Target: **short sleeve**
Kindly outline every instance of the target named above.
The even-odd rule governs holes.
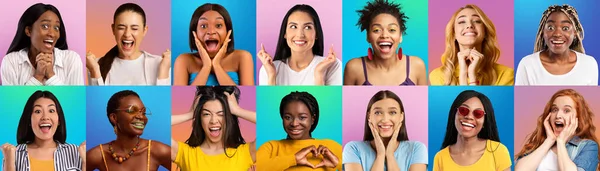
[[[415,164],[428,164],[428,154],[426,146],[423,143],[419,142],[415,142],[414,144],[412,158],[410,165]]]
[[[353,141],[349,142],[344,146],[342,156],[342,164],[353,163],[361,163],[360,152],[361,151],[358,146],[357,142]]]
[[[496,143],[498,144],[498,147],[496,151],[493,151],[494,158],[496,159],[496,170],[504,170],[508,168],[512,165],[512,161],[511,161],[509,152],[507,148],[507,147],[500,143]]]
[[[176,158],[174,162],[175,163],[180,166],[183,165],[184,160],[185,160],[184,158],[187,154],[190,147],[188,144],[181,142],[177,142],[178,144],[178,150]]]
[[[598,144],[595,142],[590,140],[586,140],[584,141],[588,141],[582,148],[578,155],[577,156],[573,161],[578,168],[578,171],[582,169],[586,171],[591,171],[596,170],[596,166],[597,167],[599,162],[598,157]]]
[[[430,85],[444,85],[445,83],[445,81],[443,77],[443,72],[442,74],[441,68],[436,68],[430,73],[429,77]]]

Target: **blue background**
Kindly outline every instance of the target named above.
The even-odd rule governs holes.
[[[23,86],[4,86],[0,88],[0,109],[2,109],[2,119],[0,119],[0,123],[3,129],[0,135],[0,144],[9,143],[17,147],[16,140],[16,134],[19,122],[21,116],[26,102],[33,93],[38,90],[48,90],[54,94],[63,108],[67,129],[67,138],[66,142],[79,146],[86,138],[85,125],[85,87],[81,86],[63,86],[57,87],[53,86],[45,87]],[[0,158],[4,159],[3,156],[0,152]]]
[[[551,5],[559,5],[568,4],[574,7],[578,11],[579,18],[584,30],[585,35],[583,41],[583,43],[586,54],[592,56],[599,62],[600,52],[600,33],[596,30],[600,30],[600,24],[596,18],[600,15],[600,10],[597,9],[600,5],[600,1],[594,0],[579,0],[575,1],[559,0],[517,0],[514,2],[515,6],[515,16],[514,20],[515,24],[514,33],[515,57],[514,68],[516,69],[521,59],[526,56],[533,53],[536,35],[543,12]]]
[[[253,61],[256,61],[256,52],[255,48],[256,36],[256,1],[252,0],[213,0],[209,2],[219,4],[225,7],[230,15],[232,21],[234,38],[234,49],[239,50],[247,50],[253,57]],[[189,27],[192,15],[197,8],[208,1],[180,0],[172,0],[171,3],[171,31],[172,65],[173,67],[177,57],[178,56],[183,53],[190,53],[189,42]],[[257,81],[255,73],[255,83]]]
[[[151,110],[152,114],[148,116],[148,122],[141,137],[142,138],[160,142],[169,145],[171,137],[170,121],[171,115],[171,86],[133,86],[129,87],[105,86],[93,86],[87,87],[87,139],[86,146],[88,150],[99,145],[100,144],[109,142],[116,139],[116,136],[106,114],[106,109],[108,101],[113,94],[122,90],[132,90],[138,94],[146,107]],[[159,170],[167,170],[161,166]]]
[[[436,86],[432,87],[429,87],[429,133],[428,137],[429,143],[429,163],[428,167],[431,171],[433,167],[433,160],[437,152],[441,150],[442,143],[444,138],[447,125],[449,108],[459,93],[465,90],[474,90],[484,94],[489,98],[492,103],[494,111],[497,126],[501,142],[504,145],[508,148],[512,162],[513,157],[514,141],[514,106],[513,102],[514,92],[512,86],[479,86],[475,87],[457,86]]]

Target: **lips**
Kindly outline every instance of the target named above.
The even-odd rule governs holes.
[[[215,127],[210,127],[209,130],[210,133],[208,134],[212,137],[218,137],[221,133],[221,127],[219,126],[213,126]]]
[[[378,129],[379,128],[381,132],[385,132],[390,131],[393,127],[393,125],[378,125]]]
[[[476,126],[477,125],[472,123],[461,121],[461,125],[463,130],[466,131],[470,131],[474,129],[475,129]]]
[[[214,52],[218,51],[218,47],[219,41],[215,39],[207,39],[209,40],[205,40],[206,50],[209,52]]]
[[[289,134],[294,135],[302,135],[302,134],[304,130],[300,129],[288,129]]]
[[[473,36],[473,37],[478,35],[478,33],[474,30],[468,29],[470,30],[466,30],[461,34],[464,36]]]
[[[299,46],[303,46],[308,42],[306,40],[295,40],[293,41],[295,45]]]
[[[392,50],[392,44],[394,44],[390,41],[379,41],[377,45],[378,45],[379,48],[381,53],[386,54],[391,52]]]
[[[136,41],[130,40],[123,40],[121,41],[123,50],[128,51],[133,49],[135,42]]]
[[[52,127],[52,124],[50,123],[42,123],[40,124],[39,125],[40,129],[42,132],[43,133],[49,133]]]
[[[44,41],[43,39],[44,45],[45,47],[49,49],[52,49],[54,45],[54,42],[56,42],[52,39],[45,39]]]
[[[142,121],[135,121],[131,123],[132,126],[137,129],[143,130],[145,127],[145,123]]]
[[[565,45],[566,41],[560,39],[556,40],[557,39],[551,39],[550,42],[551,46],[556,47],[563,47]]]

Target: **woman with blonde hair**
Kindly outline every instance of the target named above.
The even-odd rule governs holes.
[[[431,85],[513,85],[514,81],[514,70],[506,66],[496,63],[500,57],[500,51],[496,36],[496,30],[494,25],[491,20],[487,17],[479,7],[469,4],[456,11],[446,26],[446,46],[445,51],[442,55],[442,66],[433,70],[430,74],[430,81]]]
[[[595,134],[595,127],[593,123],[594,116],[587,103],[581,94],[572,89],[565,89],[559,91],[553,95],[546,105],[542,114],[538,117],[536,130],[528,136],[525,144],[520,152],[516,155],[517,161],[515,166],[515,170],[582,170],[590,171],[598,169],[598,140]]]
[[[586,55],[583,45],[584,31],[577,12],[574,7],[567,5],[554,5],[547,8],[544,12],[540,21],[533,53],[523,58],[518,64],[516,78],[516,85],[598,85],[598,65],[596,61],[592,56]]]

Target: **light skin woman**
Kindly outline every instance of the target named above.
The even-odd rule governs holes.
[[[381,0],[377,0],[367,4],[364,9],[359,10],[360,16],[358,24],[362,31],[367,30],[367,40],[372,48],[372,58],[364,57],[352,59],[347,64],[344,72],[344,85],[423,85],[427,85],[425,65],[422,59],[416,56],[411,56],[407,59],[409,56],[402,54],[402,50],[397,51],[403,40],[403,35],[407,29],[405,24],[408,17],[402,12],[400,12],[400,5]],[[411,63],[406,63],[408,59]]]
[[[122,11],[118,10],[115,14],[111,27],[114,38],[116,42],[116,46],[105,55],[98,58],[90,51],[87,52],[86,59],[86,68],[87,68],[91,78],[100,79],[107,79],[113,59],[101,59],[109,55],[114,55],[109,58],[119,58],[123,60],[128,60],[130,61],[138,59],[143,53],[140,49],[141,44],[148,31],[148,25],[146,25],[146,19],[145,14],[143,15],[143,11],[137,11],[137,9],[126,9]],[[162,55],[162,59],[158,67],[157,78],[146,78],[149,79],[156,79],[160,80],[169,78],[171,66],[171,52],[167,49]],[[110,54],[115,50],[119,52],[115,54]]]
[[[446,27],[446,49],[442,56],[442,67],[434,69],[430,74],[430,81],[432,85],[514,85],[514,70],[497,63],[500,56],[500,51],[496,36],[496,32],[495,27],[492,22],[483,12],[480,8],[474,5],[467,5],[456,12]]]
[[[234,47],[232,23],[231,18],[225,8],[217,4],[211,4],[207,3],[197,8],[192,17],[189,33],[190,45],[190,49],[198,52],[180,54],[177,58],[174,65],[174,85],[206,85],[210,74],[214,75],[219,85],[254,85],[254,66],[252,56],[250,53],[244,50],[235,50]],[[239,78],[239,83],[236,83],[231,76],[227,74],[231,72],[236,72]],[[192,73],[197,73],[196,77],[190,77]]]
[[[515,166],[515,170],[534,170],[540,168],[544,158],[550,151],[558,156],[555,162],[558,170],[562,171],[573,170],[591,170],[598,169],[598,141],[595,135],[595,127],[593,123],[593,114],[584,98],[577,91],[570,89],[564,89],[555,93],[544,109],[544,113],[537,119],[537,126],[535,130],[527,139],[526,143],[521,151],[516,155],[517,161]],[[579,153],[572,153],[567,147],[575,137],[579,138],[578,142]],[[580,142],[588,141],[585,145]],[[578,156],[570,156],[575,154]]]

